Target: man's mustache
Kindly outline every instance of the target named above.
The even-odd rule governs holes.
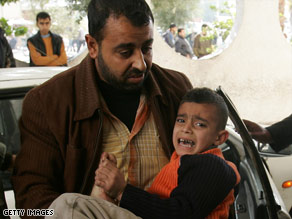
[[[138,69],[130,69],[130,70],[126,72],[125,77],[127,78],[131,77],[135,77],[140,76],[147,73],[148,71],[149,70],[141,71]]]

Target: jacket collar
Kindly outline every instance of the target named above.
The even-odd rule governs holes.
[[[96,69],[95,62],[88,54],[76,68],[75,66],[76,75],[75,82],[75,86],[76,108],[76,112],[74,118],[75,121],[85,119],[90,117],[94,114],[97,109],[101,108],[101,104],[99,96],[99,89],[97,83],[98,78],[98,74]],[[167,102],[163,96],[156,77],[153,71],[157,71],[157,65],[153,64],[148,77],[145,82],[145,86],[147,95],[150,99],[157,96],[161,96],[162,101],[165,105]]]

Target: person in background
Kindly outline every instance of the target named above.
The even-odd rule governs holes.
[[[0,68],[3,68],[16,67],[15,60],[13,56],[13,53],[11,48],[5,36],[5,32],[0,26]]]
[[[193,53],[190,45],[188,41],[185,37],[185,32],[184,28],[179,28],[178,31],[178,36],[175,43],[175,51],[188,58],[192,59],[193,55]]]
[[[152,52],[154,20],[151,10],[145,0],[91,0],[88,7],[88,27],[89,33],[85,36],[88,49],[88,54],[77,66],[57,75],[43,84],[31,90],[26,96],[23,102],[22,114],[20,118],[21,146],[16,160],[12,178],[16,202],[16,208],[23,209],[45,209],[63,197],[69,200],[68,204],[82,200],[74,198],[70,193],[78,193],[90,198],[98,189],[94,184],[95,170],[97,169],[102,152],[114,153],[117,159],[118,168],[126,175],[129,183],[143,189],[147,189],[159,171],[169,160],[174,149],[171,139],[172,131],[181,97],[193,87],[188,78],[182,73],[160,67],[152,62]],[[65,212],[61,209],[61,216],[55,211],[55,218],[64,218]]]
[[[248,130],[253,138],[258,141],[262,143],[269,143],[273,149],[277,152],[285,148],[291,144],[292,144],[292,113],[291,115],[281,121],[277,122],[272,125],[265,128],[254,122],[248,120],[244,120],[245,125],[247,126]]]
[[[204,38],[207,36],[208,26],[207,24],[203,24],[201,28],[201,33],[196,36],[194,40],[193,51],[195,55],[196,55],[198,59],[202,57],[211,53],[212,45],[212,40],[210,39]]]
[[[163,35],[163,37],[166,43],[172,48],[174,48],[175,44],[175,38],[177,30],[177,26],[173,23],[171,24],[170,24],[169,28]]]
[[[51,19],[50,15],[46,12],[39,12],[36,17],[37,27],[40,28],[38,32],[27,40],[27,43],[30,54],[30,66],[67,66],[67,57],[63,41],[60,35],[55,34],[50,31],[51,23]]]

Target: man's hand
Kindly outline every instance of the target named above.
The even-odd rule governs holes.
[[[271,135],[269,131],[266,129],[262,127],[256,123],[253,122],[248,120],[243,120],[249,132],[252,137],[253,138],[258,141],[265,144],[266,143],[273,143],[273,140]]]
[[[120,200],[122,192],[123,192],[125,188],[127,183],[125,181],[124,176],[116,166],[116,159],[114,155],[104,152],[101,157],[100,163],[98,168],[95,173],[95,185],[100,187],[104,190],[106,194],[110,196],[111,198]]]

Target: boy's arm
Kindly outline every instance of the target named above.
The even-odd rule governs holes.
[[[222,159],[215,155],[208,154],[204,155],[182,156],[181,165],[178,171],[179,176],[178,181],[178,186],[172,192],[170,198],[165,199],[161,199],[158,195],[152,194],[128,184],[126,186],[120,197],[114,197],[120,200],[120,206],[129,210],[136,215],[145,219],[149,218],[154,219],[169,218],[167,219],[182,218],[205,218],[218,204],[222,202],[234,186],[236,182],[236,176],[232,168]]]

